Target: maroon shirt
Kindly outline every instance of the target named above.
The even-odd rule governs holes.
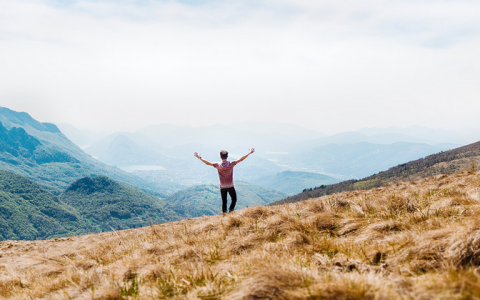
[[[233,168],[237,163],[237,161],[224,161],[226,162],[216,163],[212,163],[213,167],[217,169],[219,175],[220,183],[220,188],[229,188],[234,187],[233,178]]]

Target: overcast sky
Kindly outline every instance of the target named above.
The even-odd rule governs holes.
[[[141,128],[152,124],[165,123],[196,126],[252,120],[259,121],[293,123],[324,132],[331,132],[371,127],[419,125],[438,128],[479,127],[480,103],[480,1],[372,0],[326,1],[322,0],[182,1],[134,1],[0,0],[0,106],[27,112],[40,121],[60,123],[66,122],[83,129],[121,130]]]

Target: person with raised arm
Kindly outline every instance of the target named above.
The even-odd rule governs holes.
[[[201,155],[196,152],[194,154],[195,158],[196,157],[208,166],[212,166],[217,169],[219,177],[220,183],[220,190],[222,201],[222,212],[225,213],[227,212],[227,194],[229,194],[231,199],[231,203],[229,208],[229,212],[232,212],[234,209],[237,201],[237,197],[236,192],[234,187],[233,176],[233,169],[235,165],[241,162],[247,158],[250,154],[254,153],[255,149],[251,148],[247,154],[243,156],[239,159],[235,161],[228,161],[228,153],[225,149],[220,151],[220,157],[223,162],[216,163],[212,163],[202,158]]]

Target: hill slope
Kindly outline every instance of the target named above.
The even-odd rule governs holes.
[[[225,216],[204,217],[138,229],[45,241],[9,241],[0,243],[0,256],[1,273],[0,294],[7,299],[128,299],[327,299],[476,299],[480,293],[479,254],[480,175],[461,174],[443,175],[408,183],[403,183],[362,192],[352,191],[298,203],[245,209]]]
[[[173,194],[165,199],[169,207],[176,211],[180,215],[187,217],[196,217],[204,215],[213,215],[221,213],[222,202],[218,185],[200,185],[191,187]],[[236,182],[235,187],[237,194],[237,200],[236,209],[268,204],[281,199],[285,197],[285,194],[271,189],[244,182]],[[228,202],[230,205],[230,198],[228,195]]]
[[[58,200],[58,198],[45,190],[37,184],[24,177],[5,171],[0,171],[0,240],[13,239],[43,239],[61,236],[83,234],[91,232],[88,225],[74,208]]]
[[[117,168],[106,165],[94,159],[65,137],[55,125],[47,123],[38,122],[26,113],[13,111],[7,108],[0,107],[0,122],[2,123],[0,137],[0,169],[7,170],[24,176],[40,184],[55,194],[59,194],[72,182],[85,176],[98,175],[106,175],[114,179],[157,195],[164,196],[154,186],[139,178]],[[16,153],[11,151],[16,147],[21,147]]]
[[[169,209],[164,209],[165,203],[161,200],[134,188],[122,184],[110,179],[105,176],[99,176],[95,177],[85,177],[71,184],[59,197],[64,202],[77,209],[90,225],[95,228],[97,232],[135,228],[148,225],[150,221],[154,223],[159,223],[180,219],[177,215]]]
[[[431,155],[426,157],[393,167],[387,170],[360,180],[350,180],[331,185],[322,186],[314,189],[307,190],[295,196],[289,197],[274,204],[290,202],[295,202],[307,199],[344,191],[373,188],[402,181],[416,180],[439,174],[452,174],[459,171],[469,169],[476,171],[478,165],[480,165],[480,142],[457,148],[452,150]]]

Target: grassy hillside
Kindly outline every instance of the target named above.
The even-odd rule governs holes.
[[[5,171],[0,171],[0,240],[15,239],[44,239],[54,237],[81,234],[92,232],[87,224],[76,210],[72,207],[62,202],[55,196],[45,190],[37,184],[24,177]]]
[[[268,187],[282,192],[288,195],[293,195],[299,193],[306,188],[323,185],[335,183],[339,181],[338,179],[322,174],[313,173],[309,172],[291,171],[285,171],[276,174],[276,175],[261,178],[255,181],[256,184]]]
[[[165,196],[152,185],[140,178],[114,167],[106,165],[94,159],[65,137],[54,124],[38,122],[26,113],[13,111],[7,108],[0,107],[0,120],[2,124],[0,136],[0,169],[10,171],[26,177],[40,184],[53,193],[58,195],[72,182],[83,177],[94,175],[104,175],[156,195]],[[17,147],[21,147],[20,151],[12,152]],[[29,145],[21,143],[27,142],[31,141]]]
[[[378,187],[403,181],[415,180],[441,174],[452,174],[464,170],[469,170],[474,173],[480,164],[480,141],[469,145],[457,148],[452,150],[431,155],[426,157],[393,167],[387,170],[360,180],[350,180],[331,185],[325,185],[307,190],[297,195],[291,196],[276,203],[297,202],[303,200],[344,191],[369,189],[374,187]]]
[[[8,241],[0,243],[0,295],[7,299],[270,299],[470,299],[477,299],[480,292],[480,279],[478,275],[480,240],[480,175],[462,174],[436,176],[414,182],[405,182],[364,191],[351,191],[297,203],[245,209],[223,216],[204,217],[130,230],[44,241]]]
[[[166,198],[164,202],[168,203],[168,207],[173,209],[180,215],[187,217],[196,217],[204,215],[213,215],[221,213],[222,202],[218,185],[200,185],[191,187],[173,194]],[[285,197],[285,194],[271,189],[244,182],[236,182],[235,187],[237,194],[237,200],[236,209],[268,204],[281,199]],[[230,206],[230,196],[228,196],[228,202]]]
[[[97,232],[135,228],[148,225],[149,222],[158,223],[180,219],[175,213],[168,208],[164,208],[165,202],[157,198],[129,186],[119,183],[104,176],[99,176],[95,177],[85,177],[71,184],[59,197],[64,202],[74,207]]]

